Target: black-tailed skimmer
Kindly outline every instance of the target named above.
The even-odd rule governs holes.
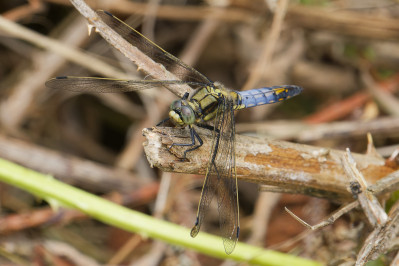
[[[219,83],[213,82],[196,70],[164,50],[125,23],[106,11],[99,11],[98,15],[104,22],[131,44],[175,75],[179,80],[122,80],[88,77],[59,77],[49,80],[46,84],[49,88],[64,89],[82,92],[127,92],[162,86],[164,84],[186,84],[193,88],[192,92],[187,92],[182,98],[173,102],[170,107],[169,118],[176,126],[189,127],[192,143],[187,144],[175,143],[171,146],[187,146],[184,156],[189,152],[199,148],[204,143],[193,126],[194,125],[213,129],[212,147],[210,151],[210,158],[204,181],[195,224],[191,231],[191,236],[195,237],[198,233],[203,222],[207,210],[214,195],[217,195],[217,199],[221,232],[226,253],[230,254],[234,249],[239,236],[239,219],[238,196],[235,160],[235,133],[234,114],[235,110],[283,101],[300,93],[303,88],[293,85],[266,87],[244,91],[235,91],[229,90]]]

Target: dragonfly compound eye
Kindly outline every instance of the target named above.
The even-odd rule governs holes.
[[[185,105],[186,103],[181,100],[176,100],[171,104],[170,109],[169,115],[173,123],[180,126],[184,126],[189,125],[195,123],[195,115],[193,109],[189,106]]]
[[[195,121],[195,116],[194,112],[192,108],[188,106],[182,106],[181,109],[181,117],[184,123],[187,125],[193,124]]]
[[[175,100],[175,102],[174,100],[170,106],[170,110],[173,110],[174,111],[181,108],[182,104],[181,100]]]

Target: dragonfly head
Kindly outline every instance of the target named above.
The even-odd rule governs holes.
[[[170,107],[169,116],[172,122],[176,125],[180,126],[184,126],[194,124],[196,118],[193,110],[186,100],[181,99],[173,102]]]

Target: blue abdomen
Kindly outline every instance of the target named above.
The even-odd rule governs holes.
[[[252,89],[247,91],[243,91],[237,92],[241,99],[237,103],[236,109],[248,108],[261,105],[273,103],[285,100],[301,93],[303,89],[301,87],[293,85],[285,85],[281,86],[266,87],[257,89]]]

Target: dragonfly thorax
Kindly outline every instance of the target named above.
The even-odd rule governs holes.
[[[170,107],[169,116],[172,121],[175,125],[182,126],[190,125],[195,123],[196,119],[196,116],[194,111],[191,106],[190,106],[186,100],[181,99],[173,102]]]

